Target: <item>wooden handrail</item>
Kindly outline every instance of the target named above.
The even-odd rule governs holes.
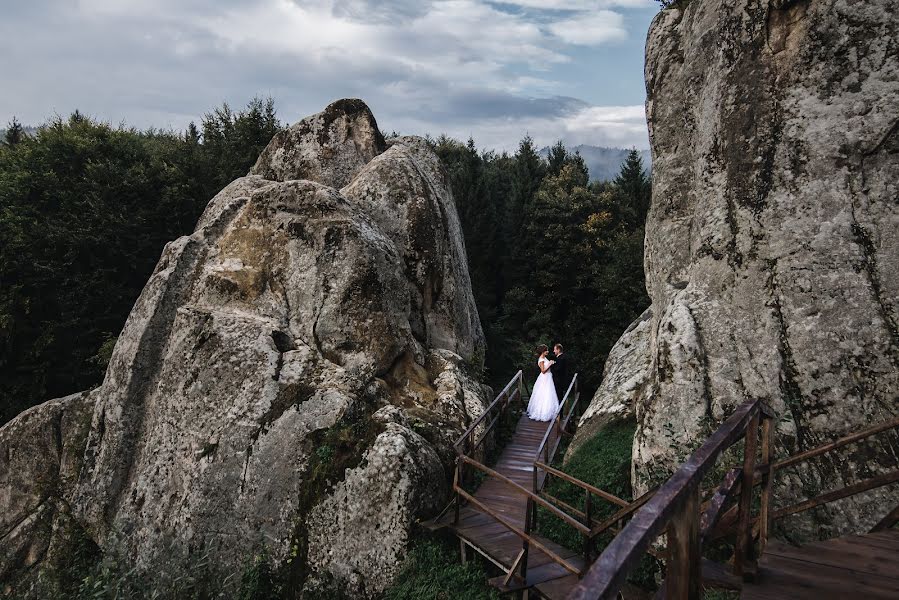
[[[880,487],[899,482],[899,470],[893,470],[845,487],[838,490],[834,490],[805,501],[772,511],[771,519],[780,519],[787,516],[806,511],[821,505],[848,497]]]
[[[538,460],[533,465],[551,474],[584,489],[595,495],[621,507],[629,507],[631,503],[614,495],[573,477]]]
[[[478,425],[485,420],[492,409],[505,397],[509,398],[508,393],[513,384],[520,380],[522,376],[522,372],[520,369],[499,393],[491,403],[469,426],[453,445],[457,453],[461,453],[460,449],[461,445],[465,442],[474,431]],[[484,435],[479,442],[483,441]]]
[[[467,456],[462,456],[458,459],[463,461],[482,471],[506,484],[520,492],[536,503],[542,506],[583,534],[589,534],[590,529],[559,509],[543,498],[494,470],[474,460]]]
[[[536,539],[516,527],[509,521],[497,513],[473,496],[467,493],[464,489],[457,487],[455,491],[473,504],[477,506],[485,513],[493,518],[513,533],[522,539],[533,545],[542,551],[554,561],[573,574],[580,577],[582,571],[572,566],[568,562]]]
[[[590,536],[593,538],[603,533],[619,521],[627,517],[635,512],[651,499],[658,490],[654,489],[645,493],[626,507],[624,507],[600,523],[591,530]]]
[[[757,420],[760,410],[760,402],[756,400],[745,401],[660,488],[652,498],[636,513],[620,534],[616,536],[569,596],[570,600],[592,600],[596,598],[614,598],[629,573],[656,538],[665,531],[672,517],[697,503],[699,487],[703,477],[711,470],[719,456],[728,448],[744,436],[750,423]],[[676,530],[676,537],[681,540],[685,532]],[[698,515],[696,532],[698,536]]]
[[[773,462],[771,466],[772,469],[779,470],[839,448],[864,439],[873,435],[899,426],[899,416],[892,419],[885,421],[856,433],[851,434],[809,450],[793,455],[779,461]]]
[[[535,453],[535,460],[539,460],[540,456],[543,454],[551,433],[559,418],[559,416],[568,400],[569,399],[572,388],[576,386],[578,374],[576,373],[570,382],[562,401],[557,408],[544,435],[542,440]],[[551,462],[553,457],[549,457],[547,462]],[[571,415],[571,409],[568,414]],[[561,437],[561,430],[559,433]]]

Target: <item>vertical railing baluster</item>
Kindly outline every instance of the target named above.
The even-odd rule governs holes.
[[[665,592],[666,600],[701,600],[701,565],[699,527],[699,489],[698,484],[692,487],[682,507],[672,518],[667,530],[667,546],[668,560],[666,565]]]
[[[762,422],[761,439],[761,462],[766,468],[765,472],[762,477],[759,522],[759,556],[763,553],[768,539],[770,524],[769,518],[774,477],[774,469],[772,465],[773,429],[773,419],[765,416]]]
[[[585,518],[585,524],[588,529],[592,529],[591,506],[591,495],[589,491],[585,489],[585,504],[584,508]],[[585,565],[589,565],[591,561],[591,547],[592,539],[589,533],[584,533],[584,546],[583,550],[584,554]]]
[[[754,414],[745,433],[743,466],[738,513],[738,522],[737,541],[734,554],[734,573],[746,580],[751,579],[755,572],[751,512],[751,506],[753,491],[754,474],[758,444],[759,422],[760,418],[758,408]]]
[[[522,579],[526,585],[527,579],[527,569],[529,549],[529,540],[526,538],[522,541],[523,553],[520,569],[520,574]],[[529,524],[531,520],[531,514],[536,512],[536,506],[532,499],[529,497],[526,503],[526,510],[524,526],[524,532],[526,536],[530,536],[532,529]],[[533,518],[536,523],[536,516],[534,513]]]
[[[456,467],[454,477],[453,490],[455,494],[454,521],[455,525],[459,524],[460,514],[461,497],[458,492],[458,488],[461,487],[461,476],[462,462],[457,456]]]

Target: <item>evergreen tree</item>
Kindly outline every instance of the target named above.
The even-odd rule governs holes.
[[[20,122],[14,116],[12,121],[8,123],[5,135],[5,144],[12,147],[20,143],[24,137],[24,129]]]
[[[622,195],[622,204],[621,208],[627,220],[633,225],[642,225],[645,221],[649,206],[651,194],[651,182],[644,169],[641,157],[637,149],[631,149],[618,175],[613,182]]]
[[[196,126],[189,126],[184,135],[161,131],[140,131],[95,122],[78,111],[65,120],[57,118],[41,127],[35,136],[17,144],[15,151],[0,151],[0,293],[0,425],[34,403],[88,388],[100,382],[115,338],[152,271],[166,242],[191,232],[209,199],[223,186],[220,168],[243,176],[278,126],[272,102],[255,100],[244,110],[203,129],[212,133],[214,140],[208,147]]]

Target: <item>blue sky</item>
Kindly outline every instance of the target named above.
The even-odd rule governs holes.
[[[582,144],[648,147],[644,117],[643,50],[648,25],[659,8],[654,0],[317,0],[33,0],[5,6],[0,24],[0,52],[4,66],[4,91],[0,96],[0,118],[5,122],[15,115],[25,124],[36,124],[55,114],[65,115],[76,109],[112,123],[180,129],[223,101],[239,107],[255,94],[274,97],[282,120],[293,122],[341,97],[361,97],[371,106],[382,130],[472,138],[482,147],[511,150],[527,132],[540,146],[561,139],[570,145]]]

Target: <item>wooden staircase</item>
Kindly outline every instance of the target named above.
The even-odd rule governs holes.
[[[504,572],[489,582],[501,592],[571,600],[647,598],[646,592],[631,587],[626,580],[645,553],[664,561],[666,576],[655,599],[701,600],[704,589],[721,588],[738,591],[748,600],[773,599],[899,598],[899,506],[893,508],[868,534],[839,538],[795,548],[767,539],[772,522],[828,503],[899,482],[899,468],[789,506],[774,508],[773,487],[776,474],[797,464],[898,427],[898,417],[809,450],[776,461],[773,453],[774,413],[759,399],[743,403],[662,486],[632,501],[619,498],[550,466],[579,401],[577,375],[566,392],[554,419],[547,423],[536,422],[515,411],[525,405],[523,376],[520,371],[456,443],[457,461],[452,501],[437,518],[425,525],[432,529],[448,528],[459,538],[463,562],[474,549]],[[535,533],[539,506],[581,534],[583,548],[567,549]],[[498,423],[516,414],[515,431],[492,468],[483,463]],[[547,480],[555,476],[584,490],[582,508],[571,506],[543,491]],[[723,481],[704,488],[704,480],[727,450],[742,440],[743,464],[726,471]],[[722,540],[732,544],[733,554],[725,563],[704,557],[703,551]],[[616,510],[612,515],[598,522],[593,508],[599,501],[613,504]],[[619,533],[597,558],[595,550],[596,539],[610,531]]]

